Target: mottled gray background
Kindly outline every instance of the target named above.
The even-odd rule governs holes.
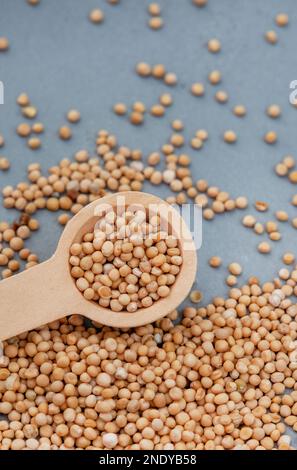
[[[98,129],[105,128],[117,134],[121,143],[142,148],[145,155],[158,149],[171,136],[170,120],[181,117],[185,124],[185,136],[188,142],[198,127],[207,129],[211,138],[199,153],[185,146],[193,160],[192,169],[194,178],[206,178],[211,185],[217,185],[234,196],[247,195],[252,203],[258,199],[270,202],[270,213],[256,215],[260,221],[272,219],[274,210],[286,209],[293,218],[297,212],[289,203],[296,187],[274,174],[273,167],[286,154],[295,154],[297,123],[297,110],[289,104],[289,83],[297,77],[297,12],[295,0],[209,0],[207,7],[200,9],[193,6],[190,0],[159,0],[163,8],[164,29],[152,32],[147,26],[148,14],[146,10],[149,0],[122,0],[118,6],[112,6],[103,0],[42,0],[38,7],[29,7],[25,0],[0,0],[0,36],[8,36],[11,46],[9,52],[0,55],[0,78],[5,84],[5,104],[0,107],[0,131],[6,139],[6,145],[0,152],[11,160],[11,171],[0,174],[0,187],[25,180],[27,163],[39,161],[44,170],[83,147],[94,152],[94,138]],[[226,265],[235,259],[244,266],[243,281],[250,275],[259,275],[262,280],[272,279],[281,265],[281,256],[284,251],[295,249],[296,233],[289,224],[281,224],[282,241],[273,243],[273,252],[267,256],[258,254],[256,246],[263,239],[241,225],[242,211],[219,216],[212,222],[203,222],[203,248],[199,251],[199,268],[196,285],[204,292],[205,301],[228,290],[223,282],[227,274]],[[134,100],[142,100],[149,106],[155,103],[161,93],[169,90],[174,97],[174,104],[161,120],[147,115],[144,126],[136,128],[111,112],[112,105],[119,100],[131,105]],[[25,90],[39,110],[39,118],[46,126],[42,149],[35,152],[27,148],[24,140],[16,135],[15,128],[23,119],[15,102],[17,95]],[[37,214],[43,228],[29,240],[33,249],[44,260],[53,253],[61,231],[55,220],[57,216],[42,211]],[[180,78],[178,86],[170,89],[154,79],[141,79],[133,72],[137,61],[163,64]],[[72,107],[80,109],[82,121],[73,127],[73,139],[67,143],[57,139],[57,130],[65,121],[65,112]],[[224,78],[219,88],[229,92],[230,100],[226,105],[219,105],[213,98],[216,88],[208,84],[206,78],[211,69],[220,69]],[[103,8],[106,20],[100,26],[88,22],[88,12],[95,7]],[[202,99],[195,98],[187,91],[194,81],[206,82],[206,94]],[[283,110],[282,118],[273,121],[265,115],[265,107],[273,102],[279,104]],[[291,23],[285,29],[274,26],[274,16],[281,11],[288,12]],[[233,146],[225,144],[220,136],[229,127],[238,133],[238,142]],[[207,51],[206,42],[215,36],[222,42],[222,53],[215,55]],[[267,130],[276,130],[280,141],[274,146],[267,146],[261,138]],[[262,37],[268,29],[276,29],[280,41],[274,46],[267,44]],[[225,266],[216,271],[208,267],[207,260],[212,255],[221,255]],[[239,103],[246,105],[249,113],[244,119],[237,118],[231,113],[232,106]],[[13,220],[14,211],[6,211],[0,207],[0,218]],[[169,193],[163,188],[152,188],[163,197]],[[252,206],[249,212],[255,213]]]

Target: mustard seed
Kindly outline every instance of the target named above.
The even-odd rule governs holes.
[[[121,103],[116,103],[113,108],[115,114],[122,116],[126,114],[127,112],[127,108],[125,104]]]
[[[232,130],[227,130],[226,132],[225,130],[223,137],[225,142],[228,143],[232,144],[236,142],[237,141],[237,137],[235,132]]]
[[[26,93],[22,93],[18,96],[17,100],[17,104],[22,107],[31,105],[30,104],[30,100],[27,94]]]
[[[214,38],[215,39],[210,39],[207,44],[209,52],[213,53],[217,53],[220,52],[221,48],[221,45],[219,40]]]
[[[274,119],[278,118],[281,114],[281,110],[280,106],[276,105],[277,104],[272,104],[267,108],[266,112],[268,116]]]
[[[209,81],[212,85],[216,85],[221,82],[222,76],[221,78],[221,73],[217,70],[213,70],[215,71],[210,72],[208,76],[208,79]]]
[[[26,137],[30,135],[31,131],[31,126],[27,123],[22,123],[18,125],[17,130],[18,135],[22,137]]]
[[[275,22],[277,26],[282,27],[287,26],[289,22],[289,18],[287,14],[285,13],[278,13],[275,18]]]
[[[1,157],[0,155],[0,170],[3,171],[7,171],[10,167],[10,163],[8,159],[5,157]]]
[[[136,125],[140,125],[142,124],[144,120],[143,113],[138,112],[134,111],[130,114],[130,120],[131,124]]]
[[[76,122],[80,121],[80,113],[79,111],[75,109],[70,109],[67,114],[67,118],[70,123],[78,123]]]
[[[9,48],[9,42],[7,38],[5,37],[0,37],[0,52],[4,52],[8,50]]]
[[[161,8],[159,4],[157,3],[150,3],[148,6],[148,11],[150,15],[155,16],[160,16],[161,12]]]
[[[271,248],[268,242],[261,242],[258,246],[258,251],[263,254],[267,254],[270,253],[271,249]]]
[[[32,129],[31,127],[32,132],[39,134],[44,132],[44,125],[40,122],[36,122],[32,124]]]
[[[190,295],[190,299],[192,303],[200,303],[203,297],[202,293],[198,290],[193,290],[195,291],[192,291]]]
[[[153,17],[149,19],[148,23],[149,27],[153,30],[158,30],[162,28],[164,24],[163,19],[159,16],[153,16]]]
[[[205,92],[204,84],[197,82],[191,86],[191,93],[195,96],[203,96]]]
[[[288,252],[284,254],[282,259],[284,263],[284,264],[289,265],[294,263],[295,261],[295,257],[293,253]]]
[[[265,38],[268,43],[272,44],[276,44],[278,40],[278,38],[277,34],[274,30],[270,30],[265,33]]]
[[[178,131],[182,131],[184,129],[184,125],[182,121],[178,119],[174,119],[176,120],[172,121],[171,126],[174,129],[172,130]]]
[[[264,139],[267,144],[275,144],[277,141],[277,135],[275,131],[270,131],[265,134]]]
[[[41,140],[39,138],[35,137],[32,137],[28,139],[27,143],[29,148],[33,150],[37,150],[41,145]]]
[[[160,104],[155,104],[157,105],[153,105],[150,110],[152,116],[158,117],[162,117],[165,113],[165,111],[164,106],[163,106]]]
[[[67,126],[61,126],[59,130],[59,137],[63,140],[68,140],[72,137],[72,133],[71,129]]]
[[[216,268],[220,267],[222,263],[222,259],[221,258],[217,256],[214,256],[210,258],[208,262],[211,267]]]
[[[177,83],[177,77],[175,73],[166,73],[164,77],[164,83],[169,86],[175,86]]]
[[[23,106],[22,109],[22,114],[26,117],[30,119],[32,119],[36,117],[37,115],[37,108],[33,106],[29,105],[27,106]]]
[[[234,115],[236,115],[238,117],[244,117],[246,114],[246,110],[245,106],[241,105],[236,105],[235,107],[234,105],[233,111]]]

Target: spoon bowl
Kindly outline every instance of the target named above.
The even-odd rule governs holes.
[[[197,264],[196,249],[189,230],[179,213],[171,206],[156,196],[140,192],[129,191],[109,195],[94,201],[85,207],[68,222],[60,239],[55,253],[50,259],[22,273],[0,282],[0,341],[72,314],[82,315],[98,323],[112,327],[127,328],[148,324],[160,319],[175,309],[184,299],[188,294],[195,279]],[[177,236],[183,262],[168,297],[157,300],[149,308],[141,308],[132,314],[126,311],[116,312],[104,307],[93,301],[86,300],[75,284],[75,280],[71,276],[69,261],[69,249],[73,243],[80,242],[85,234],[93,230],[101,215],[111,208],[116,211],[120,207],[142,207],[147,211],[160,214],[160,219],[168,225],[168,233]]]

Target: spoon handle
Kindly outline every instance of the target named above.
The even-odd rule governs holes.
[[[59,319],[65,315],[65,300],[63,297],[63,287],[60,282],[55,258],[54,257],[17,275],[11,277],[0,282],[0,340],[7,339],[24,332],[39,327],[44,324]]]

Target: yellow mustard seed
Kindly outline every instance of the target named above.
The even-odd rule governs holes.
[[[270,30],[265,33],[265,38],[267,42],[274,45],[275,44],[278,42],[278,38],[277,34],[274,30]]]
[[[203,84],[199,82],[195,82],[191,87],[191,93],[195,96],[203,96],[205,92],[205,88]]]
[[[123,103],[116,103],[113,108],[113,109],[115,113],[116,114],[121,116],[126,115],[127,111],[127,106]]]
[[[277,133],[274,131],[268,131],[264,136],[264,141],[268,144],[275,144],[277,141]]]
[[[5,37],[0,37],[0,52],[6,52],[9,48],[9,40]]]
[[[289,22],[289,18],[288,14],[284,13],[278,13],[275,18],[275,22],[277,26],[282,27],[287,26]]]
[[[72,135],[72,131],[71,130],[68,126],[64,125],[66,126],[61,126],[59,129],[59,136],[61,140],[67,140],[71,139]]]
[[[235,143],[237,141],[237,137],[235,132],[232,130],[227,130],[226,132],[225,130],[223,137],[225,142],[231,144]]]
[[[238,104],[240,105],[237,105],[233,107],[233,111],[234,115],[236,115],[238,117],[243,117],[245,116],[247,111],[246,112],[246,107],[244,105]]]
[[[40,148],[41,146],[41,140],[37,137],[32,137],[28,139],[27,143],[29,148],[33,150],[36,150]]]
[[[216,268],[220,267],[222,263],[222,259],[218,256],[212,256],[209,260],[209,262],[208,260],[210,266],[214,268]]]
[[[79,111],[75,109],[70,109],[67,114],[67,118],[70,123],[76,123],[80,121],[81,116]]]
[[[147,77],[151,75],[152,71],[151,66],[148,64],[144,62],[141,62],[136,65],[136,70],[137,74],[143,77]]]
[[[221,44],[219,40],[215,38],[209,40],[207,45],[209,52],[213,53],[217,53],[220,52],[221,48]]]
[[[158,30],[162,28],[164,24],[163,19],[159,16],[154,16],[150,18],[148,22],[149,27],[153,30]]]

